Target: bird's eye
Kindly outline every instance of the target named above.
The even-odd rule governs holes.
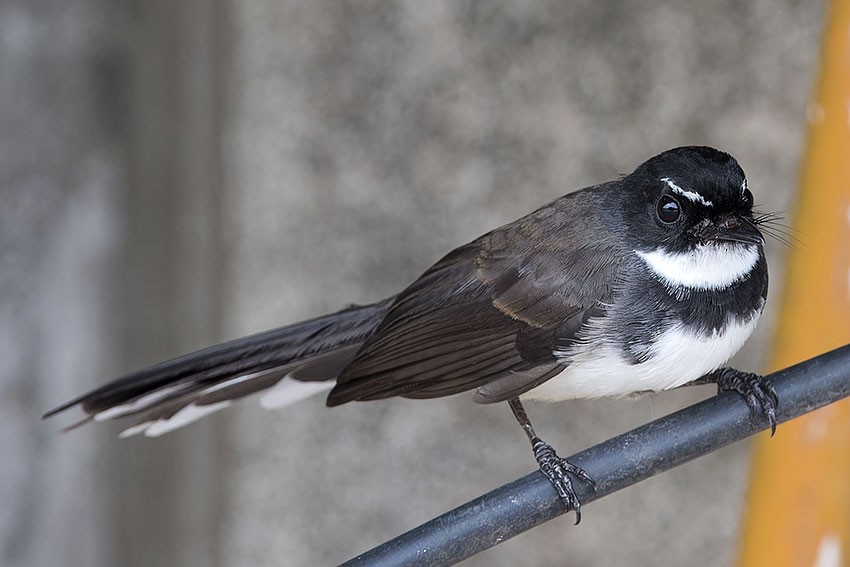
[[[659,200],[656,209],[657,216],[663,223],[668,224],[674,223],[680,218],[681,212],[681,208],[679,203],[672,195],[664,195]]]

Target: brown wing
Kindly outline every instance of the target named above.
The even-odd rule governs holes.
[[[590,241],[585,228],[567,224],[565,210],[585,208],[577,218],[593,218],[596,210],[593,190],[568,195],[520,220],[496,230],[450,253],[399,295],[387,315],[340,376],[328,399],[328,405],[398,396],[414,398],[440,397],[480,387],[476,401],[489,402],[513,397],[556,375],[563,367],[553,356],[554,348],[570,341],[589,316],[602,314],[601,307],[609,299],[619,257],[613,236]]]

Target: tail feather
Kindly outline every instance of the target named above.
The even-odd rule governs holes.
[[[313,383],[328,382],[311,388],[291,389],[294,397],[303,396],[307,390],[315,392],[331,388],[337,375],[353,358],[358,348],[383,318],[392,298],[375,304],[352,307],[339,312],[213,346],[129,374],[55,408],[44,414],[45,419],[78,405],[87,416],[79,425],[93,419],[98,421],[133,417],[135,422],[123,434],[145,433],[151,437],[167,432],[230,405],[235,400],[275,387],[264,407],[280,407],[285,399],[281,385],[285,382]]]

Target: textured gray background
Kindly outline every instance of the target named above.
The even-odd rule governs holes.
[[[225,1],[8,0],[0,3],[0,498],[0,565],[200,565],[332,565],[534,468],[526,441],[506,407],[476,407],[466,396],[432,401],[395,400],[326,410],[319,398],[271,415],[251,401],[165,438],[118,440],[108,424],[56,436],[57,422],[39,423],[41,411],[113,376],[207,344],[395,293],[446,251],[569,190],[614,177],[661,150],[680,144],[714,144],[738,157],[765,211],[791,208],[824,11],[820,2],[709,0],[685,5],[651,0],[619,8],[608,2],[330,2]],[[581,527],[565,516],[468,561],[465,565],[729,565],[733,560],[748,466],[748,446],[741,443],[589,506]],[[566,455],[712,393],[702,389],[627,400],[528,407],[540,433]],[[758,370],[766,355],[776,301],[736,364]],[[770,251],[773,298],[781,283],[783,249],[774,243]]]

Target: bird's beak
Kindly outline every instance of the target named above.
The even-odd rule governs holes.
[[[751,219],[744,218],[737,215],[731,215],[718,222],[713,224],[713,229],[706,236],[708,240],[712,240],[724,242],[732,242],[750,244],[764,245],[764,237]]]
[[[702,242],[729,242],[760,245],[764,245],[764,239],[752,219],[733,214],[726,217],[713,221],[709,219],[705,219],[691,229],[691,236]]]

